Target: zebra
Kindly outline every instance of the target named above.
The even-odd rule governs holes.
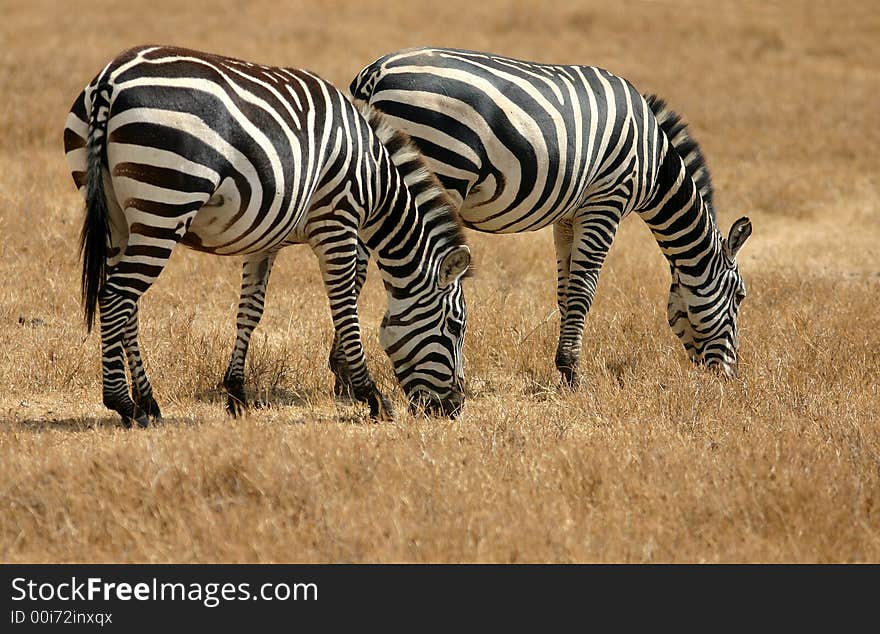
[[[235,345],[222,383],[228,394],[226,407],[234,416],[245,410],[244,369],[250,336],[261,318],[269,276],[278,251],[289,244],[309,244],[317,257],[328,296],[337,346],[348,365],[354,397],[369,404],[371,418],[386,420],[394,416],[392,405],[373,382],[364,358],[354,289],[366,272],[357,265],[373,252],[389,298],[379,337],[412,408],[455,416],[464,402],[461,342],[466,329],[466,305],[461,286],[471,259],[454,207],[408,136],[387,125],[382,114],[363,102],[355,103],[329,83],[307,70],[273,67],[187,49],[163,46],[140,46],[119,54],[89,83],[72,105],[64,128],[64,146],[72,178],[87,202],[81,235],[83,307],[89,331],[100,311],[103,402],[129,426],[161,417],[138,347],[138,301],[159,275],[177,244],[215,255],[244,256]],[[124,358],[132,381],[130,397]]]
[[[628,81],[598,67],[539,64],[480,52],[438,48],[414,48],[385,55],[364,68],[349,85],[350,94],[382,110],[391,123],[410,134],[457,206],[463,225],[489,234],[534,231],[553,225],[557,263],[557,302],[561,317],[555,364],[566,386],[576,387],[585,318],[592,304],[600,271],[621,219],[635,210],[648,225],[670,266],[672,276],[667,311],[668,321],[692,361],[715,369],[730,379],[737,374],[739,340],[736,315],[747,291],[735,257],[753,229],[747,216],[734,221],[725,240],[717,229],[711,180],[705,157],[683,120],[656,95],[641,95]],[[337,352],[331,350],[331,366],[340,364]],[[344,378],[345,369],[336,367],[335,374]]]

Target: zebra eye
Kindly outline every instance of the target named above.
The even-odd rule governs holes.
[[[460,323],[452,320],[448,320],[447,324],[449,332],[455,337],[460,337],[462,333],[462,327]]]

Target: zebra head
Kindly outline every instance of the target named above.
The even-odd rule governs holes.
[[[430,276],[431,281],[425,291],[403,299],[390,294],[388,308],[380,327],[379,340],[392,362],[396,376],[408,398],[414,413],[422,409],[427,413],[456,417],[464,404],[463,342],[466,328],[466,305],[462,288],[462,280],[470,265],[470,251],[466,245],[458,245],[444,255],[436,266],[436,275]]]
[[[739,345],[737,319],[739,307],[746,294],[746,289],[736,261],[736,255],[753,230],[748,218],[742,217],[733,224],[726,240],[721,239],[721,250],[711,267],[713,274],[700,286],[690,286],[683,282],[678,271],[673,267],[668,307],[668,322],[673,331],[679,337],[692,361],[720,371],[727,379],[736,376],[738,360],[737,353]]]

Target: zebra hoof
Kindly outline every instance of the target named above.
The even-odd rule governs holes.
[[[158,421],[162,419],[161,411],[153,396],[147,399],[136,403],[138,411],[143,413],[155,421]]]
[[[149,425],[149,416],[146,414],[142,414],[136,417],[126,416],[122,415],[122,422],[123,426],[127,429],[131,429],[134,425],[134,423],[137,423],[137,426],[141,428],[147,428]]]
[[[227,393],[226,410],[228,414],[234,418],[238,418],[242,416],[246,413],[247,401],[242,379],[234,379],[229,377],[227,371],[227,377],[224,378],[223,387]]]
[[[562,387],[569,390],[577,390],[580,384],[580,378],[576,370],[569,368],[559,368],[562,375]]]
[[[246,412],[246,403],[242,400],[241,400],[231,395],[227,397],[226,410],[229,415],[234,418],[241,418]]]
[[[351,404],[355,402],[354,389],[351,383],[346,381],[340,380],[337,376],[334,386],[334,395],[336,400],[342,403]]]
[[[563,387],[573,390],[577,388],[579,383],[578,370],[579,363],[578,356],[571,351],[561,347],[556,350],[555,363],[557,370],[561,373]]]
[[[369,399],[370,411],[370,418],[378,422],[394,422],[395,418],[395,414],[394,409],[390,401],[384,395],[378,394],[373,396]]]

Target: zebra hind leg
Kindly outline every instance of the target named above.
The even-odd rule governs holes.
[[[130,428],[135,422],[141,427],[148,427],[149,417],[146,412],[139,412],[129,393],[125,369],[125,361],[124,332],[132,314],[136,309],[136,301],[116,287],[112,275],[102,290],[99,300],[101,316],[103,404],[108,408],[115,411],[120,415],[124,426]]]
[[[156,421],[162,418],[160,409],[153,395],[152,388],[145,372],[139,350],[137,338],[138,328],[138,307],[136,303],[127,324],[123,331],[123,343],[127,357],[132,386],[132,395],[136,410],[135,418],[139,418],[144,414]]]
[[[99,296],[102,350],[103,401],[106,407],[119,413],[125,426],[130,428],[134,422],[141,427],[148,427],[150,415],[158,416],[158,410],[140,363],[136,363],[133,375],[133,392],[140,403],[136,404],[130,396],[125,371],[126,343],[137,342],[137,302],[158,277],[168,260],[174,247],[184,234],[194,213],[179,216],[174,228],[149,226],[144,223],[131,223],[126,249],[109,271]],[[137,208],[126,211],[126,218],[138,217]],[[134,359],[139,362],[136,343],[134,349]]]
[[[230,361],[224,376],[223,385],[227,393],[226,411],[234,417],[242,416],[248,407],[244,386],[244,367],[250,339],[262,316],[264,310],[265,294],[269,278],[276,253],[267,254],[263,253],[247,257],[244,261],[242,271],[242,284],[236,324],[237,334]]]

